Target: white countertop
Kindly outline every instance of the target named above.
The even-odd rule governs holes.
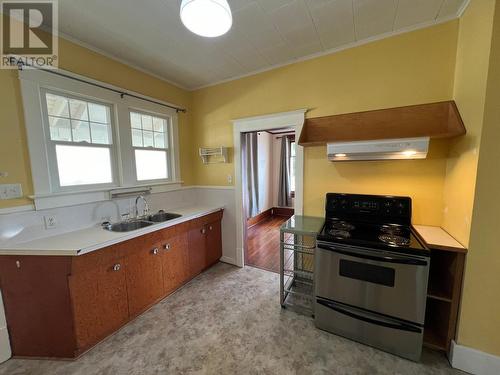
[[[172,212],[183,215],[179,218],[156,224],[129,232],[113,232],[103,229],[99,223],[87,228],[56,235],[35,240],[11,245],[7,247],[0,247],[0,255],[31,255],[54,256],[74,256],[81,255],[124,241],[159,230],[215,212],[224,208],[221,206],[201,206],[197,207],[190,207],[175,209]]]

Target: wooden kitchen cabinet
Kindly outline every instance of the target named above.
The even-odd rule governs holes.
[[[162,250],[163,287],[166,295],[171,293],[185,283],[190,277],[188,247],[188,226],[184,224],[180,224],[174,231],[170,231],[162,240],[161,246]]]
[[[76,272],[68,277],[69,290],[73,312],[73,316],[76,340],[76,346],[74,355],[84,351],[119,328],[127,322],[129,317],[129,312],[126,276],[121,259],[113,259],[103,260],[102,254],[92,253],[81,257],[82,261],[87,261],[84,257],[95,257],[97,263],[95,267]]]
[[[126,285],[128,297],[128,306],[130,317],[135,317],[144,311],[164,296],[162,262],[162,256],[159,243],[144,241],[136,250],[133,254],[127,257],[125,263]]]
[[[209,267],[218,262],[222,255],[222,237],[221,220],[216,220],[206,225],[206,251],[205,268]]]
[[[195,276],[218,261],[222,255],[221,232],[221,226],[222,212],[217,212],[189,222],[190,223],[189,238],[189,263],[191,276]]]
[[[217,262],[221,255],[221,226],[222,210],[196,219],[126,241],[79,256],[0,256],[0,280],[13,356],[34,357],[76,358],[167,295],[171,293],[200,272]]]

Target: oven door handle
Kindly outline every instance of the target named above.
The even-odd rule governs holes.
[[[347,310],[341,307],[334,303],[326,301],[322,299],[317,299],[317,303],[318,303],[339,313],[350,317],[359,320],[383,327],[401,330],[405,331],[418,333],[422,333],[422,329],[412,325],[401,322],[395,322],[384,320],[375,319],[362,315],[357,314],[352,311]]]
[[[429,264],[424,260],[416,259],[408,257],[379,256],[358,252],[354,250],[346,250],[337,248],[337,247],[320,244],[316,245],[322,249],[353,257],[365,259],[382,262],[391,263],[422,266],[426,266]]]

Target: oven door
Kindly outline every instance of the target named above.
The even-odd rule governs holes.
[[[319,242],[316,255],[316,296],[339,302],[353,306],[420,324],[424,324],[429,266],[429,257],[416,256],[328,243]]]

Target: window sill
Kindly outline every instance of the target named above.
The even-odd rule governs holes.
[[[112,200],[112,194],[123,192],[125,194],[133,194],[134,191],[140,192],[144,192],[145,188],[149,188],[151,194],[159,193],[176,190],[180,189],[184,181],[167,182],[144,184],[129,186],[111,187],[76,191],[58,192],[28,196],[29,199],[33,200],[36,210],[50,209],[54,208],[85,204]]]

